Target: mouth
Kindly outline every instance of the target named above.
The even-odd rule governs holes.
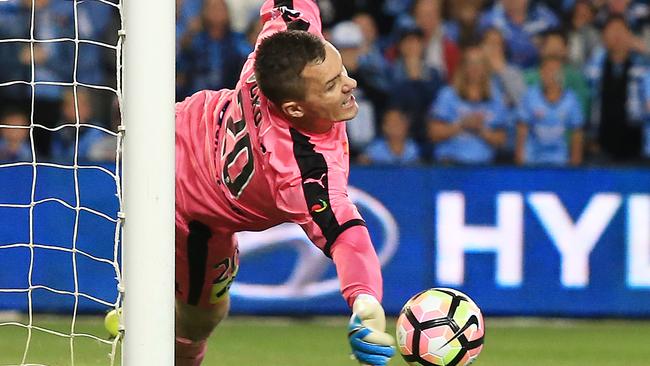
[[[355,99],[353,95],[351,94],[341,105],[344,109],[353,107],[355,104]]]

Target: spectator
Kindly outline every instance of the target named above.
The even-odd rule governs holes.
[[[357,87],[354,91],[354,96],[359,108],[357,116],[347,124],[347,131],[349,140],[350,154],[351,159],[355,160],[358,156],[374,138],[376,134],[376,110],[375,106],[384,103],[385,97],[381,91],[374,89],[369,79],[373,76],[365,71],[360,63],[362,48],[364,43],[362,31],[358,25],[351,21],[345,21],[336,25],[331,32],[331,41],[339,50],[343,64],[350,76],[357,81]],[[373,104],[372,97],[377,98]]]
[[[481,46],[488,61],[494,87],[499,94],[503,97],[503,101],[509,109],[515,108],[518,104],[526,88],[523,75],[520,69],[507,61],[505,45],[503,37],[500,31],[495,28],[488,28],[483,34]]]
[[[609,18],[613,16],[619,16],[623,18],[634,35],[631,40],[632,50],[638,53],[645,54],[650,53],[650,6],[646,1],[624,0],[604,0],[597,13],[595,21],[597,25],[603,27]]]
[[[8,47],[2,47],[5,51],[0,58],[0,74],[4,74],[1,81],[32,81],[32,64],[34,68],[34,82],[72,82],[73,64],[65,62],[65,57],[70,51],[74,52],[74,44],[69,42],[63,43],[36,43],[32,46],[28,43],[11,43]],[[74,39],[74,29],[66,26],[70,13],[63,12],[58,8],[61,4],[47,0],[22,0],[21,4],[15,6],[12,11],[12,16],[0,23],[0,37],[9,38],[30,39],[31,34],[32,2],[34,5],[34,38],[41,40],[66,37]],[[49,123],[58,119],[61,104],[62,90],[61,86],[37,84],[34,90],[34,123],[48,127],[52,127]],[[15,105],[31,105],[32,92],[29,86],[21,85],[1,92],[11,93],[7,98]],[[36,128],[34,132],[35,146],[38,154],[47,154],[50,146],[49,132],[41,128]]]
[[[59,128],[52,141],[52,149],[51,156],[54,161],[69,163],[74,162],[75,155],[78,161],[89,160],[88,155],[90,147],[103,137],[105,133],[98,129],[92,127],[88,127],[89,125],[103,127],[103,124],[92,120],[94,117],[91,98],[90,94],[84,89],[78,88],[76,94],[76,98],[73,90],[67,90],[64,94],[62,109],[62,115],[63,121],[59,124]]]
[[[0,162],[32,162],[32,157],[31,145],[29,140],[30,124],[28,118],[24,113],[16,109],[7,109],[0,117],[0,125],[4,125],[0,130]]]
[[[489,67],[481,49],[476,46],[471,46],[465,49],[460,67],[454,78],[452,86],[443,88],[439,93],[430,111],[429,136],[435,144],[434,154],[437,161],[445,163],[481,164],[493,162],[496,149],[504,145],[506,141],[505,124],[505,110],[501,100],[491,92]]]
[[[426,121],[425,117],[427,110],[443,83],[442,79],[437,70],[427,65],[425,61],[423,32],[417,28],[402,31],[397,47],[398,51],[398,58],[392,67],[394,93],[391,98],[391,103],[406,113],[408,119],[412,122],[411,133],[419,143],[425,143],[427,139]]]
[[[357,24],[362,32],[364,40],[360,57],[360,63],[366,72],[372,74],[369,81],[373,81],[374,87],[385,93],[390,92],[390,82],[388,74],[389,70],[389,66],[382,52],[382,46],[380,42],[377,26],[371,15],[367,13],[358,13],[353,17],[352,21]]]
[[[567,62],[568,58],[568,46],[566,37],[564,33],[558,30],[551,30],[542,35],[541,54],[543,58],[559,58],[565,61],[562,70],[563,78],[565,87],[573,91],[579,99],[584,115],[589,115],[590,101],[590,90],[586,79],[582,71]],[[540,76],[538,68],[532,68],[525,72],[526,85],[540,85]]]
[[[593,94],[591,121],[588,131],[589,151],[599,160],[620,162],[637,160],[641,155],[642,134],[641,129],[643,117],[643,99],[641,94],[644,75],[648,72],[647,61],[641,55],[634,51],[634,38],[623,17],[614,16],[607,21],[603,33],[603,42],[605,47],[595,51],[587,67],[587,74]]]
[[[383,137],[377,139],[371,143],[360,158],[360,162],[372,164],[397,165],[408,165],[417,163],[420,155],[419,148],[416,142],[409,137],[409,122],[405,114],[397,109],[390,109],[384,115],[382,123],[382,127]]]
[[[449,2],[451,9],[451,20],[447,21],[444,26],[445,32],[456,44],[461,46],[468,44],[481,38],[479,30],[478,23],[482,2],[481,0],[457,0]]]
[[[177,98],[180,99],[201,89],[210,89],[233,88],[238,80],[244,61],[252,49],[246,41],[245,36],[231,30],[228,9],[224,0],[205,0],[202,10],[202,30],[193,37],[187,49],[182,52],[178,61],[177,92]]]
[[[425,61],[427,66],[434,68],[438,71],[441,76],[447,80],[451,80],[460,58],[460,52],[457,46],[445,33],[442,21],[442,0],[415,0],[413,4],[412,17],[412,24],[403,24],[401,27],[411,28],[415,26],[421,29],[423,32],[425,44]]]
[[[564,61],[558,58],[544,58],[540,67],[541,85],[532,86],[526,93],[520,106],[519,121],[517,128],[517,140],[515,160],[517,164],[538,164],[565,165],[569,163],[574,166],[582,163],[583,147],[583,136],[582,127],[584,123],[583,113],[575,93],[565,88],[563,84],[562,70]],[[570,147],[567,146],[567,134],[570,140]]]
[[[569,20],[568,49],[568,59],[572,65],[577,68],[582,69],[589,58],[591,54],[592,50],[596,49],[600,44],[600,36],[597,30],[593,24],[594,16],[594,9],[589,0],[578,0],[571,11]]]
[[[512,162],[515,142],[515,131],[516,109],[526,89],[523,74],[519,68],[507,61],[505,40],[504,40],[500,31],[496,28],[488,28],[483,34],[481,46],[489,64],[491,75],[492,92],[500,98],[503,102],[507,112],[505,128],[507,139],[506,144],[499,150],[499,154],[497,158],[498,162]]]
[[[504,36],[508,47],[511,62],[523,68],[535,66],[538,60],[539,55],[535,42],[537,37],[543,32],[557,27],[559,23],[557,18],[552,11],[542,4],[538,3],[529,6],[529,0],[500,0],[492,8],[482,15],[479,25],[482,30],[492,26],[499,29]]]
[[[648,19],[650,16],[650,5],[647,4],[647,1],[621,0],[605,0],[603,6],[601,6],[596,16],[596,23],[602,26],[606,24],[608,19],[612,16],[620,16],[624,18],[629,27],[634,33],[639,34],[642,32],[644,27],[648,26]],[[637,47],[636,51],[640,51]]]

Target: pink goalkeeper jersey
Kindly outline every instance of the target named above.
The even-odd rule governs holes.
[[[201,91],[177,105],[177,219],[188,217],[202,221],[211,227],[226,232],[262,230],[289,221],[300,224],[312,241],[329,256],[331,246],[341,233],[351,227],[364,224],[359,213],[347,196],[349,162],[345,123],[336,123],[328,133],[313,134],[295,129],[274,109],[258,88],[254,76],[255,51],[246,62],[235,90]],[[260,12],[265,25],[256,42],[286,28],[307,30],[322,37],[318,6],[312,0],[274,1],[266,0]]]

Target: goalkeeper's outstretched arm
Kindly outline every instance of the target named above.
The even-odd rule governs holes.
[[[385,313],[380,303],[382,296],[382,280],[380,264],[371,241],[367,228],[363,226],[354,226],[341,233],[330,250],[335,263],[343,297],[346,299],[353,312],[348,329],[350,343],[354,357],[361,363],[365,365],[385,365],[394,353],[393,338],[385,332]]]

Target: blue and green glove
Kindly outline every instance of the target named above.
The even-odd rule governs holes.
[[[376,366],[382,366],[386,365],[395,352],[393,337],[385,332],[385,313],[379,301],[370,295],[361,294],[357,297],[353,305],[353,313],[348,326],[348,336],[354,358],[363,365]]]

